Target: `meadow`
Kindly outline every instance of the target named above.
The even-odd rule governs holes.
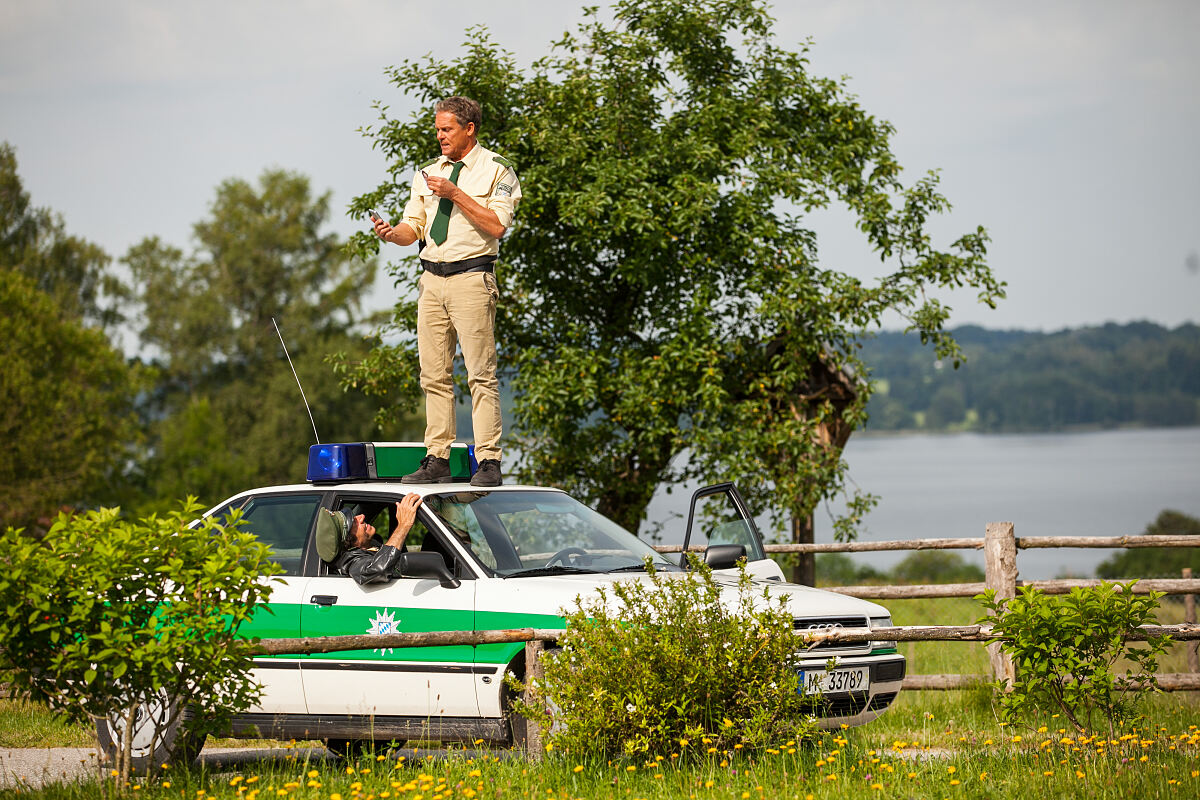
[[[996,718],[987,688],[941,692],[905,692],[882,718],[861,728],[827,732],[813,741],[784,741],[757,751],[716,751],[703,741],[681,741],[678,751],[664,758],[608,760],[582,754],[548,752],[537,762],[516,751],[414,743],[401,750],[370,753],[353,762],[332,760],[313,742],[261,743],[276,746],[267,758],[223,766],[215,758],[188,769],[171,768],[159,779],[134,782],[128,789],[130,796],[181,800],[296,798],[319,800],[450,800],[454,798],[685,798],[692,800],[877,797],[950,798],[1059,798],[1196,797],[1200,793],[1200,695],[1191,692],[1147,696],[1141,719],[1112,735],[1076,736],[1052,713],[1023,725],[1005,725]],[[60,724],[41,708],[0,700],[0,747],[88,746],[89,730]],[[902,645],[913,673],[986,673],[988,660],[982,645],[970,643],[914,643]],[[967,624],[979,616],[978,606],[971,600],[915,600],[888,603],[897,624]],[[100,787],[93,781],[36,788],[5,787],[0,794],[42,800],[93,798]],[[1185,655],[1178,645],[1162,666],[1163,672],[1184,671]],[[1159,618],[1163,622],[1179,621],[1182,605],[1167,601]],[[208,748],[252,744],[211,739]]]

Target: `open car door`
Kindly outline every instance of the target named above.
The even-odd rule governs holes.
[[[751,576],[760,579],[783,581],[783,573],[778,564],[766,556],[760,532],[734,484],[726,482],[700,488],[693,494],[680,562],[681,566],[687,567],[687,553],[693,549],[702,554],[702,558],[716,571],[735,573],[737,560],[742,557],[747,558],[747,570]]]

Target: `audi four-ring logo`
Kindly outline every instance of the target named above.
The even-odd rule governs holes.
[[[807,630],[819,632],[822,631],[831,630],[844,627],[841,623],[833,622],[835,623],[815,623],[808,626]]]

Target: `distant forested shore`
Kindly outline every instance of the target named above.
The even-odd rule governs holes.
[[[958,368],[940,360],[913,335],[885,332],[864,343],[862,354],[876,388],[868,406],[869,420],[864,431],[923,431],[1032,432],[1134,426],[1156,427],[1200,425],[1200,326],[1190,323],[1171,329],[1145,322],[1064,330],[1051,333],[991,330],[969,325],[953,331],[967,358]]]

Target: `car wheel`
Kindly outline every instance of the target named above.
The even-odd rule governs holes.
[[[192,717],[188,708],[180,708],[178,700],[164,696],[157,700],[139,705],[135,710],[130,732],[131,771],[138,774],[146,774],[170,764],[189,765],[196,759],[202,748],[207,735],[191,733],[185,729],[185,722]],[[101,757],[109,763],[115,763],[118,750],[124,742],[127,720],[121,714],[96,721],[96,731]]]

